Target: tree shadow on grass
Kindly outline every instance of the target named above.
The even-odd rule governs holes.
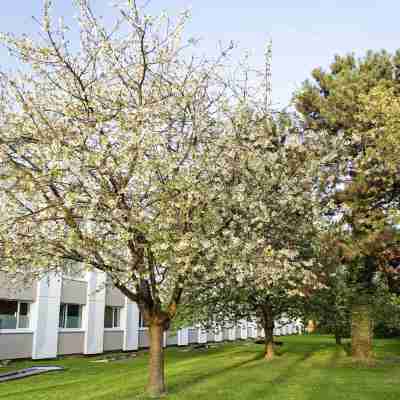
[[[185,390],[186,387],[193,386],[199,384],[217,376],[220,376],[229,372],[237,369],[252,363],[263,359],[264,357],[262,353],[250,359],[244,360],[236,363],[229,366],[211,370],[205,373],[198,375],[194,377],[189,377],[185,379],[176,381],[168,384],[169,392],[170,393],[178,394]]]
[[[305,362],[312,357],[312,355],[316,352],[312,351],[307,351],[303,356],[298,359],[293,363],[281,374],[276,377],[272,380],[270,382],[271,385],[283,384],[288,383],[289,379],[293,377],[293,374],[301,363]]]
[[[246,395],[246,399],[264,398],[269,391],[275,391],[279,387],[288,383],[298,371],[300,366],[314,355],[320,349],[310,350],[300,355],[287,366],[282,371],[280,374],[274,377],[275,374],[273,368],[268,373],[266,369],[265,381],[261,376],[251,375],[250,369],[261,367],[262,365],[256,362],[264,359],[264,353],[260,352],[256,356],[244,361],[236,363],[225,368],[220,368],[204,373],[200,373],[195,377],[190,377],[182,380],[178,380],[172,384],[169,384],[169,393],[182,396],[188,387],[204,383],[208,380],[228,374],[242,367],[246,367],[244,374],[247,374],[249,379],[254,376],[253,384],[248,386]],[[274,360],[264,362],[268,365],[273,366],[277,361],[277,369],[281,370],[282,366],[280,361],[281,357],[278,357]],[[218,390],[221,383],[215,382],[209,388],[209,390]],[[235,385],[234,376],[232,376],[231,384]],[[289,352],[284,352],[283,355]]]
[[[260,352],[252,358],[233,364],[229,366],[211,370],[205,373],[200,373],[194,377],[188,377],[182,380],[178,380],[172,383],[168,384],[170,394],[180,394],[185,391],[187,387],[193,386],[204,382],[210,379],[227,374],[235,370],[264,359],[264,353]],[[316,352],[310,350],[305,353],[287,368],[286,368],[284,372],[268,382],[272,386],[286,383],[289,381],[300,364],[308,360]],[[280,353],[276,359],[277,362],[281,357],[289,352],[285,351]],[[266,363],[273,365],[275,360],[270,361],[266,361]]]

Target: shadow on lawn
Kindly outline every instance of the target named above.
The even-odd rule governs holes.
[[[254,356],[227,366],[207,370],[203,373],[197,369],[195,376],[186,371],[174,377],[175,379],[168,380],[168,386],[169,394],[174,395],[183,395],[187,388],[195,386],[206,382],[214,378],[226,375],[235,370],[246,367],[247,372],[249,368],[253,368],[258,366],[257,361],[264,360],[264,353],[258,351]],[[273,378],[266,376],[265,383],[271,388],[288,383],[298,369],[300,365],[311,358],[322,349],[329,347],[334,347],[333,343],[331,346],[324,344],[309,344],[301,346],[300,351],[289,346],[283,348],[277,349],[276,358],[271,362],[266,361],[266,365],[270,364],[272,367],[274,363],[286,358],[285,355],[291,355],[296,357],[279,375]],[[262,390],[263,393],[268,390],[265,385]],[[247,348],[244,353],[251,352]],[[337,353],[334,356],[336,362]]]
[[[252,363],[263,359],[263,354],[261,353],[250,359],[235,363],[229,366],[211,370],[209,372],[185,379],[173,382],[168,384],[169,392],[171,393],[178,394],[184,391],[186,387],[198,384],[216,376],[225,374],[231,371]]]
[[[272,380],[270,381],[271,385],[275,385],[279,384],[280,385],[288,382],[293,376],[293,374],[301,363],[305,362],[312,357],[315,352],[313,351],[307,351],[303,356],[298,359],[287,368],[284,373],[281,374],[276,377]]]
[[[233,364],[229,366],[211,370],[203,374],[200,374],[194,377],[189,377],[185,379],[169,383],[168,385],[170,393],[179,394],[185,391],[187,387],[202,383],[217,376],[225,375],[232,371],[264,359],[264,353],[260,352],[253,357],[249,359]],[[312,350],[308,349],[305,353],[298,358],[286,368],[284,372],[268,382],[271,386],[285,384],[292,378],[294,371],[298,368],[299,364],[303,363],[313,356],[319,349]],[[283,356],[292,352],[286,350],[279,353],[274,361],[270,362],[266,361],[266,363],[273,363],[278,360]]]

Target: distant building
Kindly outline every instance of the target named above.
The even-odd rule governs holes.
[[[27,288],[12,289],[7,286],[7,276],[0,274],[0,359],[9,359],[24,358],[41,359],[54,358],[60,355],[79,354],[98,354],[108,351],[132,351],[148,347],[148,330],[145,326],[137,305],[128,299],[118,290],[110,285],[106,285],[106,275],[99,271],[92,271],[76,276],[49,276]],[[252,338],[262,335],[262,330],[253,322],[244,321],[236,327],[222,329],[218,332],[211,331],[205,332],[196,327],[189,327],[172,334],[165,333],[164,346],[175,345],[184,346],[189,344]],[[284,332],[276,331],[275,334],[290,334],[298,331],[294,324],[287,324]]]

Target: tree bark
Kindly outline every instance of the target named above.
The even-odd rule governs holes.
[[[264,305],[262,315],[265,334],[265,343],[264,358],[267,360],[272,360],[274,357],[273,333],[274,327],[274,319],[271,305]]]
[[[372,350],[373,328],[373,322],[371,316],[371,311],[369,306],[365,304],[355,304],[352,306],[351,323],[351,353],[353,358],[357,360],[364,361],[370,360],[373,356]]]
[[[342,343],[342,338],[340,334],[336,329],[335,331],[335,339],[336,345],[341,345]]]
[[[272,328],[269,326],[265,326],[265,347],[264,358],[267,360],[271,360],[274,358],[274,354],[273,335],[273,326]]]
[[[340,327],[338,322],[336,319],[334,326],[334,333],[336,345],[341,345],[342,343],[342,335]]]
[[[147,391],[150,397],[158,397],[162,396],[166,394],[166,389],[164,377],[164,350],[163,346],[164,332],[164,325],[157,323],[151,323],[149,327],[150,345],[149,368],[149,379],[148,384]]]
[[[310,334],[315,332],[316,330],[316,322],[314,320],[310,320],[309,319],[308,324],[306,328],[307,333],[309,333]]]

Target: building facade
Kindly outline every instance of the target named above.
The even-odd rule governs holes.
[[[8,288],[7,277],[0,274],[0,359],[14,359],[21,358],[44,359],[55,358],[61,355],[81,354],[92,355],[110,351],[133,351],[149,346],[148,331],[140,314],[138,307],[115,288],[106,284],[106,275],[99,271],[91,271],[79,276],[62,276],[50,275],[27,288]],[[174,345],[181,346],[197,343],[217,342],[221,341],[254,338],[262,335],[262,331],[252,322],[244,321],[233,328],[224,328],[218,332],[210,331],[206,332],[197,327],[188,327],[175,332],[165,332],[164,346]],[[275,334],[290,334],[299,331],[299,326],[295,323],[289,323],[283,328],[277,328]]]

